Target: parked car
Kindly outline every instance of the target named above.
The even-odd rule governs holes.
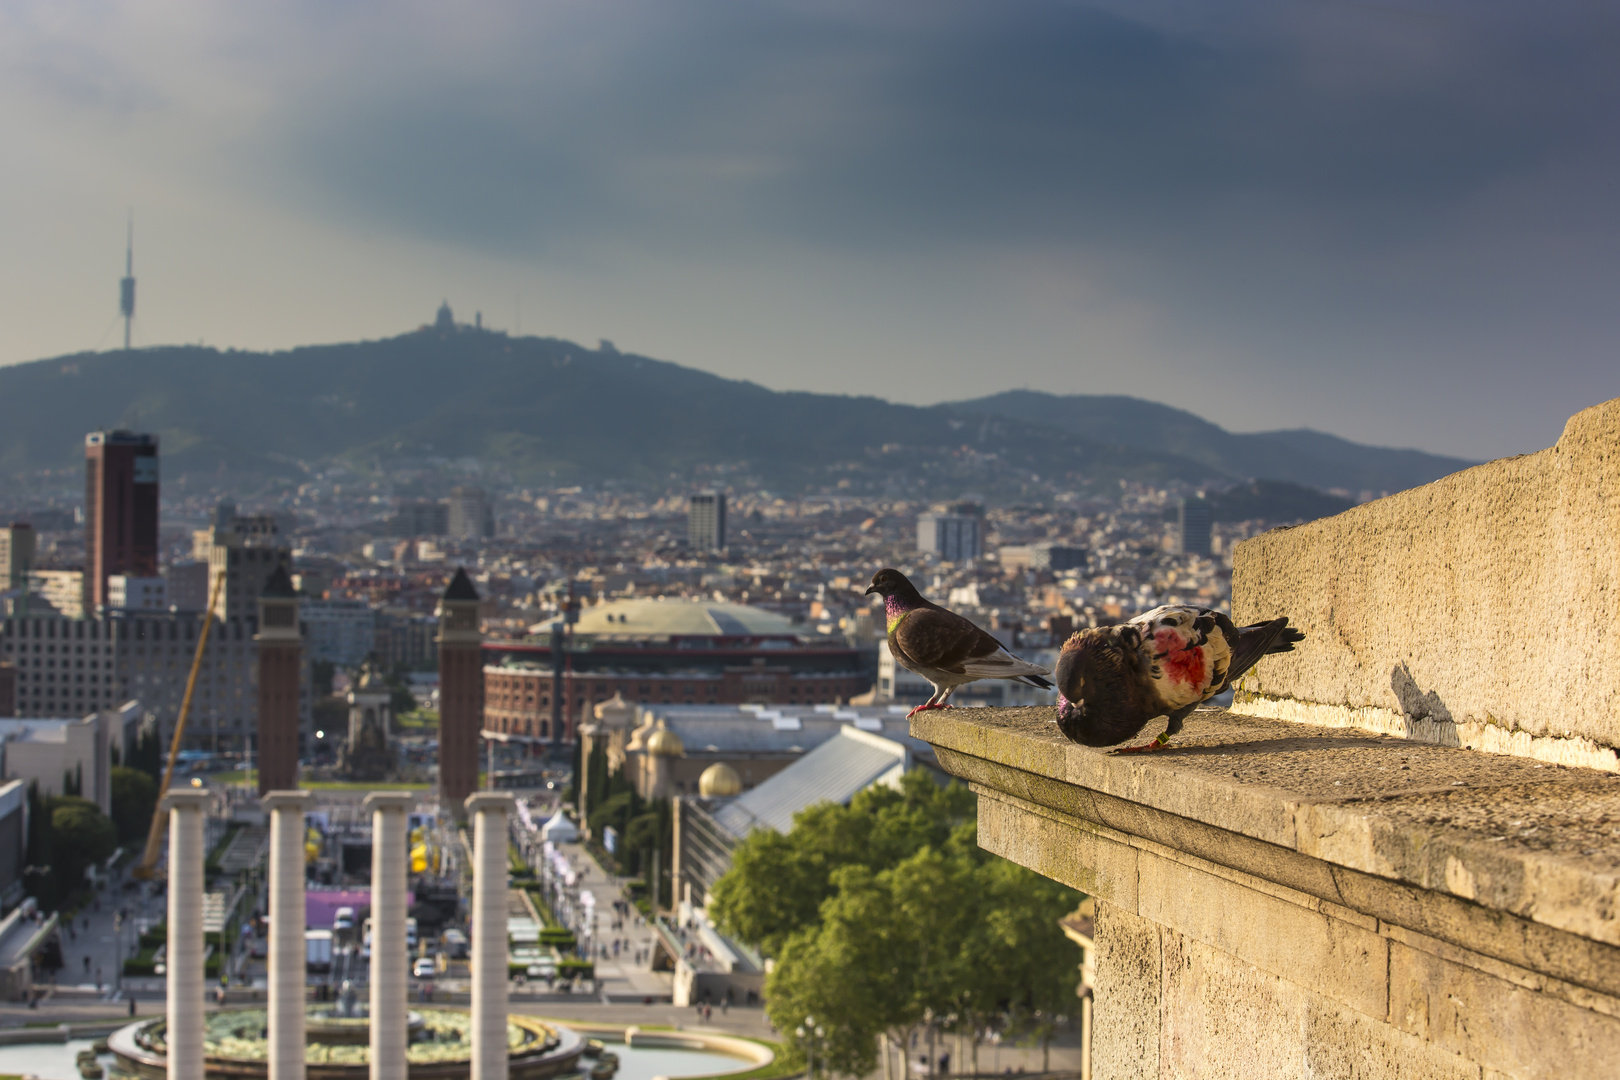
[[[433,977],[436,973],[436,966],[434,960],[424,957],[415,961],[412,972],[413,977],[425,979]]]

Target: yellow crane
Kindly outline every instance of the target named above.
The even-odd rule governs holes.
[[[158,803],[152,818],[147,842],[142,860],[132,871],[132,876],[141,880],[150,880],[156,876],[156,866],[161,854],[168,816],[162,809],[162,801],[170,787],[192,702],[195,688],[221,591],[227,575],[221,571],[214,584],[202,629],[198,641],[171,743],[168,760],[158,794]]]

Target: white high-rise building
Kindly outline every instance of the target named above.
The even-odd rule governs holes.
[[[726,497],[724,493],[709,491],[691,495],[689,503],[689,546],[696,551],[718,551],[726,548]]]
[[[981,520],[977,515],[958,513],[928,513],[918,518],[918,552],[933,554],[946,562],[967,562],[979,558],[982,553],[982,535]]]

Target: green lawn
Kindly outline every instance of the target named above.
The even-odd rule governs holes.
[[[397,790],[427,790],[431,785],[426,782],[404,782],[390,781],[372,782],[350,781],[301,781],[299,785],[300,789],[311,790],[352,791]]]

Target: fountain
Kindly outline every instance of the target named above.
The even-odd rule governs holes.
[[[366,1080],[369,1076],[369,1022],[351,986],[336,1007],[315,1004],[305,1010],[307,1080]],[[409,1013],[406,1059],[408,1080],[461,1080],[471,1075],[471,1015],[465,1010],[424,1006]],[[204,1025],[204,1060],[206,1077],[258,1080],[267,1076],[269,1050],[267,1009],[239,1007],[209,1014]],[[574,1031],[526,1016],[510,1015],[507,1021],[507,1045],[511,1080],[535,1080],[577,1072],[585,1041]],[[115,1072],[150,1080],[166,1078],[166,1020],[159,1018],[128,1025],[110,1036],[107,1045],[116,1058]]]

